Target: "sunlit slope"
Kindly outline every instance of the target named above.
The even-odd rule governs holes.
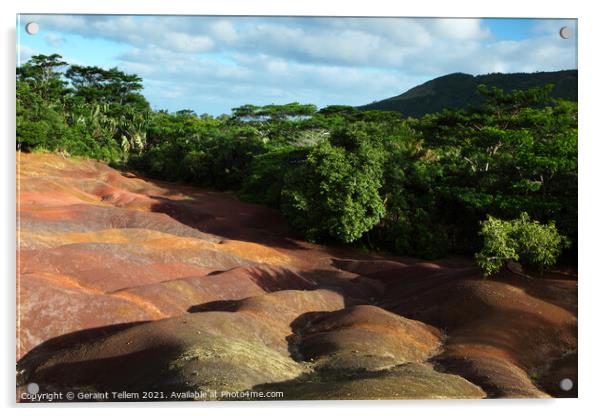
[[[43,391],[100,391],[109,390],[181,392],[207,390],[230,391],[283,391],[286,399],[326,399],[540,397],[558,393],[557,367],[564,376],[576,377],[576,281],[555,276],[532,280],[507,275],[484,281],[470,264],[431,263],[362,253],[346,248],[319,246],[295,238],[275,210],[240,202],[232,195],[171,183],[152,181],[109,168],[104,164],[43,153],[18,154],[18,372],[18,387],[35,380]]]

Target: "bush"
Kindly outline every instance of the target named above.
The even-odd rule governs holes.
[[[214,138],[203,145],[207,157],[205,159],[207,166],[209,177],[205,180],[205,184],[219,190],[239,190],[242,186],[244,179],[249,175],[249,168],[254,158],[268,150],[265,145],[259,138],[252,136],[245,136],[241,132],[234,130]]]
[[[291,170],[285,177],[281,200],[282,211],[293,227],[304,234],[306,238],[313,241],[333,239],[347,243],[355,241],[372,228],[381,220],[385,213],[384,205],[378,191],[381,187],[384,155],[381,149],[370,144],[370,139],[363,132],[351,127],[333,135],[333,143],[325,141],[312,148],[305,161],[298,167]]]
[[[183,151],[179,149],[177,145],[170,143],[164,143],[145,151],[141,156],[134,155],[129,159],[128,163],[131,168],[139,170],[152,177],[160,179],[171,180],[176,180],[180,179],[182,167],[182,162],[184,159],[184,155]]]
[[[283,180],[289,166],[295,166],[304,161],[308,151],[303,148],[299,149],[291,146],[286,146],[271,151],[267,153],[256,156],[250,165],[248,174],[244,177],[242,188],[237,195],[243,199],[249,202],[264,204],[274,208],[280,208],[281,193],[283,186]]]
[[[509,260],[517,261],[524,265],[537,268],[541,271],[554,265],[563,248],[568,245],[567,239],[559,234],[554,223],[550,223],[546,225],[531,220],[528,214],[523,212],[518,219],[507,221],[488,216],[487,220],[481,222],[481,230],[480,234],[484,240],[483,248],[475,257],[485,276],[489,276],[500,270]]]
[[[397,222],[387,224],[386,231],[386,236],[389,241],[388,245],[391,251],[398,255],[405,255],[417,257],[430,260],[440,258],[446,255],[449,245],[446,233],[434,222],[428,212],[421,208],[418,208],[413,211],[410,210],[399,218]]]

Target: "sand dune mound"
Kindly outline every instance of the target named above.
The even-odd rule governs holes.
[[[23,361],[24,368],[29,368],[31,362],[35,369],[27,376],[42,386],[50,385],[83,391],[124,390],[135,392],[148,390],[166,392],[205,388],[244,390],[261,383],[286,380],[297,377],[304,371],[304,367],[290,358],[283,351],[279,334],[268,324],[250,315],[224,312],[208,312],[146,323],[134,326],[86,344],[55,351],[38,366],[34,355],[26,357]]]
[[[568,376],[576,383],[577,280],[558,275],[532,279],[502,273],[486,281],[469,261],[428,262],[360,252],[346,247],[320,246],[299,240],[273,209],[241,202],[230,194],[204,190],[186,185],[147,180],[129,172],[119,172],[99,162],[47,154],[18,154],[18,215],[17,326],[18,388],[21,392],[29,382],[39,383],[41,391],[162,391],[165,395],[156,399],[236,399],[235,395],[195,397],[170,393],[211,392],[241,393],[283,391],[285,399],[360,399],[530,397],[576,394],[559,390],[559,380]]]
[[[25,357],[21,364],[29,378],[43,385],[62,386],[85,390],[99,390],[117,387],[131,391],[143,391],[150,388],[166,391],[186,391],[191,388],[213,388],[243,390],[250,389],[255,385],[292,379],[307,371],[307,367],[291,358],[289,351],[290,324],[299,314],[340,309],[344,304],[342,296],[326,290],[308,291],[286,290],[242,299],[235,312],[223,311],[206,311],[140,324],[98,339],[75,345],[73,336],[68,343],[53,345],[52,355],[42,349]],[[77,367],[76,375],[68,376]]]
[[[373,371],[410,362],[422,362],[434,355],[442,345],[442,332],[420,322],[407,319],[370,305],[359,305],[329,313],[321,313],[299,318],[296,323],[300,352],[305,360],[313,361],[318,368],[341,371],[351,371],[360,370]]]
[[[485,392],[477,386],[458,376],[439,372],[435,370],[428,364],[411,363],[385,371],[380,371],[364,374],[360,377],[330,378],[320,378],[315,379],[300,377],[300,381],[268,384],[255,388],[261,391],[282,391],[286,398],[296,400],[369,400],[394,399],[442,399],[446,398],[467,399],[478,399],[486,397]]]
[[[546,396],[540,390],[536,376],[552,361],[574,352],[577,348],[576,281],[545,279],[531,280],[510,274],[500,274],[489,280],[482,279],[476,271],[451,269],[426,277],[405,279],[404,283],[391,281],[386,295],[381,302],[381,306],[397,314],[419,320],[444,330],[447,336],[446,348],[436,359],[446,370],[459,374],[485,388],[491,396],[514,397]],[[555,298],[561,286],[564,295],[563,299]]]

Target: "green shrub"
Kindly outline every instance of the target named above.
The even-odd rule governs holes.
[[[417,257],[430,260],[440,258],[446,255],[449,247],[449,242],[445,233],[432,219],[428,212],[421,208],[413,210],[409,210],[394,223],[387,224],[386,231],[386,236],[390,241],[389,246],[392,252],[399,255],[404,255]]]
[[[210,157],[202,150],[193,150],[186,154],[182,161],[182,177],[187,181],[202,185],[206,185],[210,177],[209,166]]]
[[[164,143],[159,146],[154,147],[148,150],[139,156],[133,155],[128,162],[130,167],[139,170],[152,177],[161,179],[172,180],[178,180],[180,177],[180,172],[182,168],[182,161],[184,158],[184,153],[175,145],[171,143]]]
[[[325,141],[312,148],[305,161],[286,175],[282,192],[281,210],[294,228],[301,232],[311,241],[332,239],[348,243],[355,241],[377,224],[385,214],[384,204],[378,192],[382,185],[383,163],[384,155],[381,148],[372,145],[368,136],[359,128],[352,126],[333,135],[333,143]]]
[[[523,212],[518,219],[507,221],[488,216],[487,220],[481,222],[481,235],[484,240],[483,249],[476,254],[477,262],[483,271],[485,276],[489,276],[500,270],[509,260],[517,261],[524,265],[537,268],[541,271],[546,268],[554,265],[563,248],[568,245],[567,239],[559,234],[554,223],[550,223],[546,225],[531,220],[528,214]]]
[[[285,146],[271,151],[267,153],[256,156],[250,165],[248,173],[243,181],[242,188],[238,194],[242,199],[251,202],[265,204],[274,208],[279,208],[285,173],[287,172],[289,166],[295,166],[295,164],[304,160],[307,155],[307,150],[302,148],[300,149],[290,146]]]

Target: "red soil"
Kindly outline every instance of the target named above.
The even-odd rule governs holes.
[[[239,201],[232,194],[207,191],[185,185],[146,180],[131,173],[120,173],[98,162],[66,159],[50,154],[18,154],[18,335],[19,385],[33,380],[46,389],[99,390],[103,388],[141,390],[149,386],[172,390],[187,388],[261,389],[265,386],[290,392],[289,398],[339,398],[351,394],[358,398],[495,397],[536,397],[576,395],[558,390],[560,379],[570,376],[576,384],[577,283],[575,277],[557,274],[531,279],[504,272],[485,280],[469,260],[426,263],[413,259],[364,253],[343,247],[329,247],[306,243],[291,233],[276,210]]]

